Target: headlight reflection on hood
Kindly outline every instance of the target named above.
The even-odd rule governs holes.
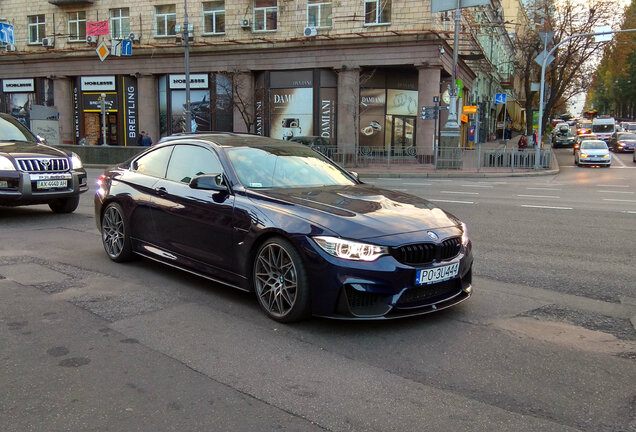
[[[373,261],[389,252],[387,247],[352,241],[334,237],[324,236],[311,237],[319,247],[329,254],[335,257],[344,259],[360,261]]]

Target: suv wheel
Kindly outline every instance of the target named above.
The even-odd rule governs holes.
[[[79,204],[80,199],[79,195],[74,197],[56,199],[48,203],[51,210],[55,213],[71,213],[76,210]]]

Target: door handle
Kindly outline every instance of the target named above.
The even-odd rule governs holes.
[[[165,187],[159,187],[154,189],[157,195],[162,196],[168,195],[167,194],[167,189],[166,191]]]

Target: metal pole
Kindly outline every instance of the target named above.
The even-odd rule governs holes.
[[[435,114],[435,116],[433,120],[434,122],[434,167],[436,171],[437,167],[438,151],[439,151],[437,141],[438,127],[437,127],[439,115],[439,100],[438,98],[434,98]]]
[[[449,112],[448,119],[445,125],[445,129],[459,129],[458,117],[457,100],[458,93],[457,82],[458,53],[459,45],[460,20],[461,18],[461,0],[457,0],[455,14],[455,28],[454,41],[453,56],[452,81],[449,93],[450,97]]]
[[[185,73],[186,95],[185,120],[186,120],[186,132],[191,134],[192,130],[191,120],[190,97],[190,78],[189,55],[189,27],[187,7],[187,0],[184,0],[184,24],[183,35],[185,42]]]
[[[101,96],[101,102],[102,124],[102,145],[107,145],[106,138],[107,140],[106,121],[106,95],[105,93],[101,93],[100,98]]]
[[[538,128],[537,145],[535,153],[535,169],[540,169],[540,153],[542,137],[542,130],[543,116],[544,102],[545,80],[545,73],[546,63],[551,54],[560,46],[564,43],[574,38],[583,37],[595,36],[619,33],[634,32],[636,31],[636,29],[625,29],[627,30],[622,30],[602,32],[579,34],[574,35],[567,38],[555,45],[543,59],[541,73],[540,96],[539,117]]]

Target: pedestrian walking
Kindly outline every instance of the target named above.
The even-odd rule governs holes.
[[[140,145],[143,146],[151,146],[153,143],[151,137],[144,131],[141,132],[141,136]]]

